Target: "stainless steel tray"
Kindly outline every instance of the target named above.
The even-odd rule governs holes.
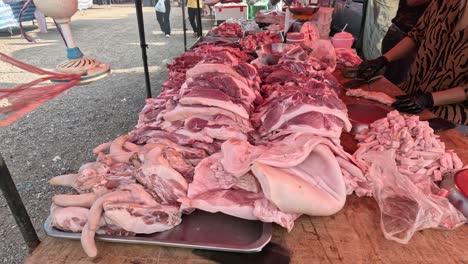
[[[272,235],[272,227],[271,223],[265,223],[258,221],[253,221],[237,218],[220,213],[215,214],[197,210],[191,214],[183,216],[183,220],[181,224],[170,230],[164,232],[145,235],[139,235],[131,237],[120,237],[100,235],[96,236],[96,240],[102,241],[123,243],[165,246],[210,250],[234,252],[247,253],[259,252],[270,242]],[[77,240],[80,240],[80,233],[63,232],[50,225],[50,217],[48,217],[44,224],[44,229],[47,235],[53,237]]]
[[[349,133],[353,135],[359,134],[363,130],[369,127],[369,125],[377,120],[381,119],[386,117],[389,111],[385,109],[375,105],[359,104],[347,104],[348,112],[348,116],[350,121],[352,125],[352,129]]]

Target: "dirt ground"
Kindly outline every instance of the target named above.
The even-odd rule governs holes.
[[[76,172],[82,164],[95,160],[91,150],[97,146],[131,130],[135,125],[146,95],[135,9],[133,5],[114,5],[112,6],[96,6],[91,9],[78,12],[72,19],[72,30],[77,44],[85,54],[111,64],[113,73],[108,77],[90,85],[74,87],[67,92],[44,104],[29,114],[6,128],[0,128],[0,151],[10,171],[34,225],[40,237],[45,236],[42,226],[48,214],[52,195],[67,191],[49,186],[47,182],[53,176]],[[51,19],[47,18],[49,33],[43,34],[29,22],[25,23],[28,32],[36,39],[37,43],[32,44],[21,38],[17,30],[12,37],[9,33],[0,33],[0,51],[18,60],[47,69],[52,69],[66,58],[65,47]],[[166,63],[184,51],[181,9],[174,3],[171,12],[172,35],[170,39],[165,38],[159,30],[152,7],[144,7],[144,15],[146,38],[149,46],[148,55],[153,96],[159,92],[160,84],[166,80]],[[22,263],[28,251],[4,198],[0,194],[0,263]],[[0,88],[11,87],[33,80],[37,77],[0,62]],[[204,30],[212,24],[210,20],[204,18]],[[189,29],[188,34],[189,45],[194,42]]]

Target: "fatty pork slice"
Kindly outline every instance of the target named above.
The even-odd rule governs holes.
[[[269,201],[263,197],[262,193],[254,193],[243,190],[238,190],[230,189],[228,190],[216,190],[205,192],[191,199],[185,198],[181,200],[184,206],[214,213],[219,212],[236,217],[249,220],[260,220],[266,222],[274,222],[284,227],[289,231],[294,227],[294,220],[301,216],[298,214],[291,214],[282,212]]]
[[[195,169],[195,173],[193,182],[189,184],[187,195],[188,198],[194,198],[203,193],[216,190],[242,189],[249,192],[256,193],[260,192],[260,187],[258,182],[252,174],[246,173],[237,177],[225,171],[221,163],[222,153],[216,153],[205,159],[200,162]]]
[[[60,230],[68,232],[81,232],[87,222],[89,210],[88,208],[78,207],[65,207],[59,206],[53,203],[52,204],[50,210],[50,224]]]
[[[216,153],[200,162],[195,171],[194,181],[189,184],[187,197],[180,199],[184,207],[195,208],[210,212],[220,212],[237,217],[250,220],[260,220],[266,222],[275,222],[291,231],[295,219],[300,216],[297,214],[290,214],[282,212],[268,200],[264,198],[257,180],[251,173],[247,173],[238,177],[232,175],[224,171],[224,169],[220,161],[222,157],[222,153]]]
[[[213,192],[217,189],[223,189],[219,179],[230,179],[252,173],[259,182],[264,197],[283,213],[298,215],[302,214],[317,215],[329,215],[338,212],[344,204],[346,196],[346,190],[341,166],[336,157],[340,158],[348,162],[348,170],[354,173],[353,167],[356,171],[361,171],[352,164],[350,156],[326,138],[303,133],[298,133],[286,137],[281,141],[274,142],[265,146],[252,146],[248,142],[232,139],[222,144],[222,154],[216,154],[212,161],[205,160],[200,163],[196,170],[194,184],[189,186],[189,198],[198,199],[197,195],[206,190]],[[197,174],[201,178],[197,180]],[[220,159],[219,163],[216,159]]]
[[[161,115],[162,119],[172,122],[176,121],[185,120],[192,117],[197,116],[205,115],[206,116],[212,116],[221,114],[228,117],[237,122],[246,123],[248,122],[247,119],[244,119],[232,112],[218,107],[211,107],[203,105],[185,105],[179,104],[172,110],[165,113]]]
[[[407,244],[415,232],[428,228],[445,228],[452,229],[460,226],[464,224],[466,220],[462,213],[451,204],[447,198],[438,195],[434,192],[421,189],[409,178],[398,171],[398,167],[395,161],[395,149],[390,149],[383,151],[370,151],[364,154],[363,158],[370,166],[367,175],[372,183],[372,192],[374,197],[379,205],[381,212],[381,227],[386,238],[400,243]],[[432,181],[427,177],[428,182]]]
[[[223,158],[221,162],[225,170],[233,175],[238,176],[245,174],[250,170],[250,166],[256,161],[271,166],[279,168],[289,168],[297,166],[306,160],[314,149],[320,144],[327,146],[333,152],[335,156],[349,162],[348,168],[351,172],[360,171],[358,167],[352,164],[355,162],[352,156],[345,152],[340,146],[336,146],[333,142],[326,138],[311,134],[298,132],[287,136],[280,140],[277,140],[266,145],[252,146],[249,142],[232,139],[223,143],[222,148]]]
[[[136,172],[135,176],[140,183],[148,189],[151,193],[161,204],[174,205],[178,204],[177,199],[186,196],[188,185],[187,180],[177,171],[171,166],[169,162],[164,156],[164,147],[155,147],[144,156],[144,161],[141,167]]]
[[[302,163],[293,167],[285,169],[277,168],[269,166],[257,161],[253,165],[251,169],[254,174],[259,181],[265,197],[275,205],[283,212],[290,213],[305,214],[315,216],[326,216],[334,214],[341,210],[346,200],[346,191],[340,167],[333,154],[326,145],[317,145],[314,149]]]
[[[252,117],[252,122],[259,126],[259,131],[261,135],[266,135],[278,129],[290,120],[296,117],[309,112],[316,112],[325,115],[334,115],[339,121],[338,125],[343,127],[347,131],[351,129],[351,124],[348,118],[346,107],[342,101],[337,97],[335,93],[325,86],[321,88],[319,89],[295,90],[291,90],[283,92],[276,92],[266,99],[265,103],[258,107]],[[332,132],[329,137],[333,137],[336,133]]]
[[[153,206],[143,205],[136,203],[118,203],[108,202],[103,204],[104,214],[104,219],[107,224],[117,226],[127,231],[137,234],[150,234],[165,231],[173,228],[181,223],[181,212],[177,206],[163,206],[165,205]]]
[[[218,115],[214,116],[203,116],[193,117],[185,121],[185,127],[189,130],[196,133],[200,133],[208,136],[214,139],[222,140],[224,141],[233,138],[235,138],[243,140],[247,140],[247,135],[253,132],[254,128],[247,121],[246,124],[236,122],[228,117],[223,115]]]
[[[247,107],[237,100],[234,101],[233,99],[221,91],[220,90],[201,88],[191,90],[180,99],[179,102],[184,105],[201,105],[212,106],[224,109],[236,114],[243,118],[248,119],[249,117],[249,108]]]
[[[221,64],[207,63],[203,63],[205,64],[199,64],[192,68],[187,71],[186,75],[187,79],[193,78],[195,76],[206,73],[218,73],[227,74],[231,76],[237,80],[242,82],[248,85],[250,84],[249,80],[236,71],[232,66]],[[252,85],[251,88],[253,88]]]
[[[77,173],[58,176],[54,177],[49,180],[49,184],[55,186],[71,187],[79,193],[87,193],[97,189],[114,189],[121,185],[135,183],[135,179],[133,176],[133,170],[132,166],[125,164],[118,164],[119,166],[108,166],[100,162],[93,162],[82,165]]]
[[[101,226],[104,209],[109,211],[108,215],[104,215],[110,222],[118,224],[139,232],[147,232],[151,233],[165,231],[179,224],[180,220],[173,221],[168,217],[162,217],[159,212],[164,213],[170,215],[176,218],[180,217],[180,213],[174,214],[174,209],[171,207],[169,208],[159,205],[149,193],[139,184],[128,185],[101,197],[94,203],[89,212],[88,221],[82,230],[81,239],[82,246],[86,254],[90,257],[96,257],[97,253],[97,249],[94,239],[96,232]],[[148,216],[153,216],[154,222],[149,220]],[[141,210],[149,211],[150,213],[143,213]],[[111,204],[122,204],[114,206]],[[153,215],[156,210],[158,213]]]
[[[216,89],[220,90],[232,98],[237,98],[249,104],[253,103],[256,97],[256,96],[252,88],[249,87],[246,83],[239,80],[226,73],[209,72],[194,76],[190,78],[185,82],[180,91],[180,97],[183,97],[191,88],[204,87],[202,88]]]
[[[396,100],[395,98],[390,96],[385,93],[382,92],[368,91],[361,89],[351,89],[346,92],[347,97],[348,96],[355,97],[359,97],[374,101],[381,103],[385,105],[392,105]]]
[[[67,232],[71,232],[78,233],[82,232],[88,220],[89,209],[81,207],[63,207],[52,204],[51,207],[50,222],[51,226],[63,231]],[[134,232],[128,231],[118,226],[110,224],[105,222],[105,220],[102,216],[97,227],[96,234],[100,235],[123,236],[133,236],[136,234]]]

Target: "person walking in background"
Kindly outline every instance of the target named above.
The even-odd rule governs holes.
[[[188,13],[189,21],[194,32],[192,36],[195,37],[199,36],[198,35],[199,27],[201,25],[198,25],[199,18],[198,17],[199,14],[197,8],[197,0],[188,0],[187,6],[188,10]],[[203,10],[203,4],[202,0],[198,0],[200,11]]]
[[[170,38],[171,33],[170,20],[170,11],[171,9],[170,0],[158,0],[160,1],[164,1],[165,11],[166,12],[158,12],[160,11],[156,10],[156,17],[159,24],[162,32],[165,34],[166,38]]]
[[[430,0],[400,0],[398,10],[395,18],[392,20],[392,24],[389,29],[382,42],[382,54],[384,54],[390,50],[407,35],[416,24],[425,11],[429,4]],[[385,77],[393,83],[397,85],[403,81],[407,75],[411,65],[416,56],[416,52],[405,58],[388,64],[385,71]]]

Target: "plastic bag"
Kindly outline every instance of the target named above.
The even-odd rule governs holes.
[[[399,172],[395,160],[395,150],[387,150],[385,151],[369,151],[363,155],[364,160],[370,165],[369,171],[366,175],[372,183],[372,189],[373,195],[379,205],[381,213],[381,228],[386,238],[403,244],[407,244],[415,232],[429,228],[434,228],[453,229],[462,225],[466,222],[466,218],[444,197],[436,195],[437,191],[424,192],[408,177]],[[425,180],[435,189],[437,188],[429,177]]]
[[[327,66],[327,70],[328,72],[332,72],[335,70],[337,62],[336,54],[335,49],[329,40],[319,40],[315,42],[311,46],[312,52],[310,53],[310,57],[312,57],[318,60],[323,63]]]
[[[64,74],[51,72],[17,61],[10,57],[0,52],[0,60],[27,71],[33,73],[46,76],[25,84],[15,87],[16,88],[4,89],[0,88],[0,127],[8,125],[20,118],[24,115],[33,110],[43,103],[55,97],[66,90],[76,85],[80,80],[80,76],[76,74]],[[51,80],[69,80],[69,82],[52,84],[41,86],[36,86],[39,84]]]
[[[329,40],[317,40],[311,47],[312,51],[310,54],[311,57],[315,58],[321,62],[327,65],[327,69],[325,69],[329,72],[333,72],[335,70],[337,62],[336,54],[335,49]]]
[[[155,9],[157,12],[164,13],[166,12],[165,4],[165,0],[158,0],[158,1],[155,6]]]

